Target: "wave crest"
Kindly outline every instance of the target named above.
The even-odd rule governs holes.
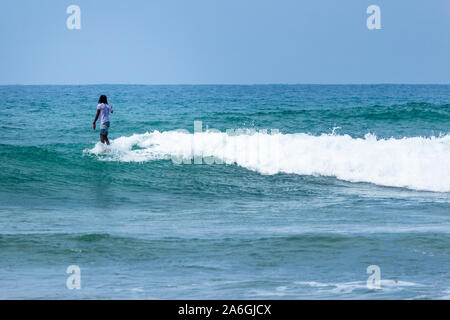
[[[186,131],[156,131],[124,137],[113,140],[110,146],[106,147],[99,143],[84,152],[96,155],[102,160],[132,162],[143,162],[157,160],[172,160],[176,163],[216,163],[235,164],[262,174],[286,173],[290,174],[330,176],[352,182],[368,182],[384,186],[401,187],[419,190],[442,192],[450,192],[450,135],[435,137],[407,137],[400,139],[379,139],[374,135],[368,134],[363,138],[354,138],[348,135],[324,134],[317,136],[304,133],[288,134],[261,132],[243,130],[231,132],[222,132],[212,130],[193,134]]]

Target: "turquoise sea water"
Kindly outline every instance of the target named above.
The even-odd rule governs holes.
[[[223,86],[153,86],[109,85],[105,86],[0,86],[0,298],[76,298],[162,299],[166,298],[295,299],[444,299],[450,297],[450,85],[358,85],[338,86],[299,85]],[[99,94],[106,94],[116,110],[111,117],[110,148],[98,144],[98,131],[91,130]],[[68,265],[78,265],[81,270],[81,290],[67,290]],[[375,264],[381,269],[381,288],[367,289],[367,268]],[[194,133],[194,121],[202,121],[202,132]],[[194,158],[203,164],[177,164],[182,160],[189,163]]]

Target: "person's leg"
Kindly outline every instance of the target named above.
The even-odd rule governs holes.
[[[104,133],[103,131],[104,138],[104,140],[108,146],[109,144],[108,133],[110,125],[109,121],[108,123],[107,121],[105,124],[104,122],[104,128],[103,126]]]
[[[101,143],[105,143],[106,140],[108,145],[109,143],[109,142],[107,138],[109,123],[110,122],[105,122],[107,123],[101,123],[100,128],[100,137]]]

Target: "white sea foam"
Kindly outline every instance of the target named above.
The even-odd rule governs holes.
[[[423,285],[416,283],[406,281],[386,280],[382,279],[380,282],[380,287],[376,289],[368,289],[366,281],[334,282],[329,283],[325,282],[307,281],[296,281],[291,285],[280,286],[275,288],[274,290],[253,290],[252,294],[256,296],[263,296],[267,297],[276,296],[283,297],[290,296],[294,297],[299,295],[299,289],[306,289],[308,298],[323,297],[337,297],[359,292],[362,293],[374,292],[381,293],[385,293],[407,291],[417,287],[423,287]],[[306,292],[302,290],[301,292]]]
[[[93,149],[84,151],[96,155],[102,160],[133,162],[142,162],[165,159],[180,163],[181,159],[186,163],[195,163],[211,163],[211,157],[215,157],[217,163],[235,164],[262,174],[286,173],[303,175],[330,176],[352,182],[367,182],[385,186],[402,187],[418,190],[442,192],[450,192],[450,135],[435,137],[413,137],[380,139],[369,133],[363,138],[354,138],[348,135],[324,134],[317,136],[303,133],[289,134],[243,131],[234,134],[215,131],[210,131],[192,134],[187,132],[174,131],[154,132],[117,138],[106,149],[98,142]]]
[[[363,281],[359,281],[336,283],[324,283],[312,281],[299,281],[295,282],[296,285],[307,286],[317,288],[324,291],[328,291],[331,293],[351,293],[356,290],[367,289],[367,284]],[[406,287],[411,287],[418,286],[418,284],[412,282],[404,281],[398,281],[386,279],[387,280],[382,279],[380,282],[380,288],[375,290],[389,291],[396,290],[401,290]]]
[[[450,288],[443,291],[444,294],[445,295],[439,298],[445,300],[450,300]]]

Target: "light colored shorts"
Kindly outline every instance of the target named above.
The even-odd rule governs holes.
[[[110,126],[110,122],[105,122],[100,125],[100,134],[103,135],[107,136],[108,135],[108,131]]]

